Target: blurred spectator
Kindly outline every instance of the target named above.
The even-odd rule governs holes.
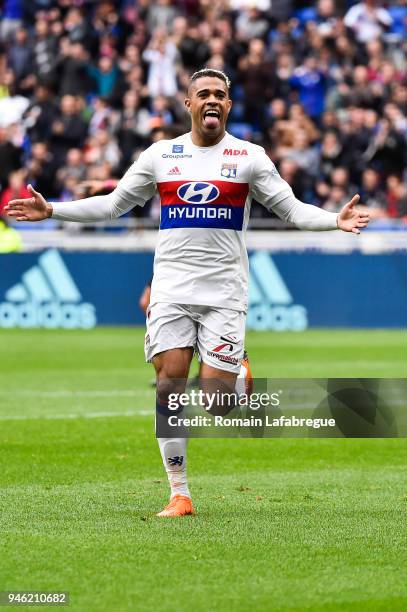
[[[123,162],[125,166],[129,165],[133,157],[135,151],[148,141],[148,136],[150,132],[150,127],[149,122],[150,118],[150,114],[147,109],[141,107],[141,101],[140,96],[134,91],[128,90],[123,99],[123,109],[120,113],[114,127],[123,155]]]
[[[393,174],[388,176],[387,181],[387,198],[388,206],[387,213],[390,218],[405,217],[407,218],[407,186],[400,176]]]
[[[15,31],[13,42],[10,43],[7,53],[7,59],[8,65],[13,72],[17,80],[20,81],[24,79],[33,72],[34,67],[33,64],[33,50],[28,35],[28,29],[20,27]]]
[[[35,34],[33,50],[34,56],[35,74],[38,81],[48,83],[53,81],[55,77],[55,67],[58,56],[58,40],[56,36],[51,33],[49,24],[45,18],[40,17],[36,19],[35,26]]]
[[[52,125],[57,116],[58,111],[58,107],[55,101],[52,91],[47,87],[43,85],[38,85],[35,89],[31,103],[26,110],[23,118],[25,127],[32,142],[44,141],[49,139],[52,133]]]
[[[256,0],[248,0],[242,7],[241,11],[236,21],[236,33],[239,40],[246,41],[250,41],[255,38],[262,38],[266,33],[268,29],[268,22],[263,16]]]
[[[390,14],[384,7],[380,6],[378,0],[364,0],[350,8],[346,14],[344,19],[344,23],[348,28],[352,29],[359,43],[366,43],[375,39],[379,38],[384,31],[389,28],[392,23],[392,18]]]
[[[145,15],[149,30],[153,32],[158,28],[163,28],[169,30],[172,26],[172,24],[177,14],[177,10],[173,5],[172,0],[158,0],[155,2],[151,2],[146,10]]]
[[[94,136],[88,139],[85,148],[84,159],[87,164],[96,164],[109,165],[112,173],[119,164],[121,156],[120,150],[115,139],[111,137],[106,130],[99,130]]]
[[[328,196],[323,206],[325,210],[336,213],[340,211],[343,206],[345,205],[348,200],[347,192],[344,187],[338,186],[334,186],[328,191]]]
[[[294,71],[293,75],[290,80],[290,85],[299,91],[299,99],[302,105],[309,116],[313,118],[318,118],[324,112],[325,94],[325,76],[319,67],[316,56],[311,55],[306,58],[304,63]]]
[[[103,56],[99,59],[97,67],[93,66],[88,66],[87,70],[89,75],[93,78],[96,84],[96,88],[95,92],[98,96],[107,97],[113,92],[119,77],[119,69],[113,58],[109,56]]]
[[[28,98],[17,93],[15,80],[14,78],[14,74],[9,73],[4,76],[8,77],[8,94],[0,99],[0,127],[7,127],[13,124],[18,124],[21,120],[23,115],[30,103]]]
[[[335,168],[343,164],[345,160],[345,156],[342,145],[336,131],[331,130],[325,132],[322,140],[320,158],[320,172],[324,178],[329,177]]]
[[[360,192],[362,203],[370,209],[372,218],[380,218],[385,216],[386,210],[386,203],[385,194],[382,189],[380,176],[378,172],[372,168],[367,168],[362,175],[362,182]]]
[[[143,58],[149,65],[147,83],[150,95],[154,97],[159,95],[170,96],[174,96],[177,90],[176,73],[176,63],[178,56],[176,45],[167,37],[165,30],[157,29],[154,33],[149,45],[143,54]]]
[[[95,97],[92,102],[91,116],[88,127],[88,133],[91,137],[97,132],[101,130],[105,130],[110,128],[114,120],[115,114],[110,106],[106,98],[99,97]]]
[[[388,174],[391,172],[402,173],[405,160],[405,138],[394,129],[391,123],[387,118],[383,118],[379,123],[377,128],[372,135],[367,149],[364,154],[364,158],[367,163],[373,163],[380,166],[384,174]]]
[[[86,44],[89,34],[90,34],[87,22],[81,9],[76,7],[71,7],[68,11],[64,20],[64,29],[69,38],[71,43],[79,43]]]
[[[358,191],[357,186],[350,182],[350,174],[348,168],[343,166],[339,166],[332,169],[330,176],[330,183],[332,187],[336,186],[344,189],[347,195],[347,200],[350,200],[353,195]]]
[[[84,180],[86,176],[86,169],[84,163],[82,151],[79,149],[75,148],[69,150],[67,154],[66,161],[65,165],[59,169],[57,175],[57,179],[60,183],[64,183],[68,178],[72,178],[77,183],[78,183]]]
[[[319,166],[319,155],[317,149],[312,145],[306,132],[302,130],[297,130],[294,135],[292,146],[281,152],[283,157],[295,161],[300,168],[312,177],[317,177]]]
[[[0,216],[3,209],[8,202],[13,199],[27,198],[31,197],[31,193],[30,193],[25,185],[25,171],[21,169],[20,170],[14,171],[10,173],[8,186],[6,188],[2,193],[0,200]]]
[[[263,122],[265,104],[270,101],[274,93],[273,68],[271,61],[267,56],[265,44],[261,39],[257,38],[250,41],[247,55],[243,56],[239,63],[239,67],[238,80],[242,85],[245,98],[245,120],[250,123],[257,125]]]
[[[8,42],[12,37],[12,36],[22,24],[23,10],[23,0],[4,0],[0,25],[0,42]]]
[[[296,195],[300,200],[307,201],[310,199],[310,182],[307,177],[307,173],[303,171],[295,160],[286,157],[279,163],[279,170],[281,177],[289,183]]]
[[[85,141],[87,130],[87,126],[79,111],[77,98],[68,95],[62,97],[59,109],[60,115],[53,121],[51,129],[51,143],[52,149],[58,164],[62,164],[64,162],[68,149],[76,147],[82,147]]]
[[[58,194],[55,178],[57,168],[55,160],[53,155],[49,149],[49,146],[44,142],[39,141],[34,143],[31,150],[31,156],[26,166],[27,170],[27,182],[32,184],[35,189],[51,197],[57,196]]]
[[[93,88],[93,80],[88,68],[89,55],[84,45],[80,42],[70,42],[65,40],[64,44],[61,49],[59,59],[56,63],[56,72],[58,76],[58,92],[60,96],[67,95],[84,95]]]
[[[325,38],[333,38],[337,29],[338,24],[337,11],[334,0],[319,0],[317,4],[316,19],[318,33]]]
[[[12,141],[11,134],[11,130],[6,128],[0,127],[0,190],[5,189],[8,183],[8,177],[15,171],[22,167],[22,156],[23,152],[22,147],[16,146]]]

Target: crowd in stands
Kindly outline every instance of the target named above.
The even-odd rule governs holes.
[[[402,218],[407,222],[407,162],[406,158],[407,112],[406,43],[407,8],[403,0],[388,2],[377,0],[347,1],[245,0],[2,0],[0,28],[0,210],[10,198],[28,196],[25,184],[30,183],[49,199],[70,200],[90,194],[93,185],[120,177],[140,152],[157,139],[174,137],[189,130],[189,120],[183,105],[189,75],[205,66],[225,71],[232,80],[231,96],[234,101],[228,126],[229,132],[263,146],[299,199],[336,212],[357,191],[375,219]],[[160,210],[154,201],[131,214],[156,218]],[[269,214],[256,204],[252,214],[259,217]]]

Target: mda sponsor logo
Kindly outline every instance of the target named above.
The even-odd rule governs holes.
[[[38,265],[32,267],[22,274],[21,281],[13,286],[5,293],[5,300],[0,305],[0,327],[5,328],[62,328],[69,329],[94,327],[97,322],[95,305],[81,301],[82,297],[69,271],[57,250],[51,249],[42,254],[38,260]]]
[[[247,320],[248,328],[256,330],[291,331],[302,331],[308,327],[308,317],[306,307],[296,304],[286,284],[272,258],[267,252],[256,252],[250,258],[249,305]]]

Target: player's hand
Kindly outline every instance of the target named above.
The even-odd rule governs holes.
[[[4,210],[9,217],[14,217],[18,221],[40,221],[52,216],[52,206],[45,201],[44,197],[39,192],[35,191],[32,185],[28,185],[28,189],[32,194],[33,198],[17,199],[9,201]]]
[[[365,228],[368,224],[370,219],[368,211],[355,208],[360,199],[360,195],[355,195],[350,202],[349,202],[343,207],[338,216],[337,221],[338,228],[346,232],[352,232],[356,234],[360,234],[360,229]]]

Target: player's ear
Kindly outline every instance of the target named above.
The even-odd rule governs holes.
[[[186,98],[184,101],[185,106],[188,112],[190,113],[191,111],[191,102],[190,98]]]

